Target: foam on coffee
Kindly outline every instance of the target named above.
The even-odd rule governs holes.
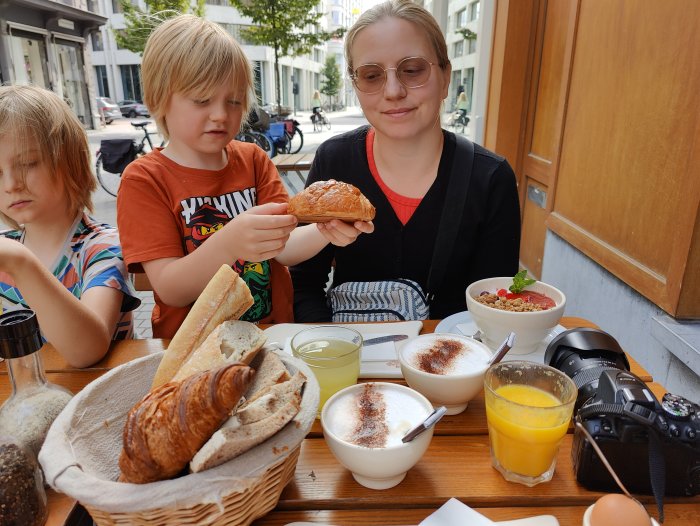
[[[362,447],[381,448],[401,445],[403,436],[427,417],[431,410],[423,401],[407,392],[389,385],[370,383],[364,383],[361,388],[351,390],[333,399],[332,406],[326,409],[326,425],[330,431],[342,440]]]
[[[405,347],[402,351],[407,362],[414,368],[427,373],[442,375],[454,375],[469,374],[485,369],[490,356],[488,352],[480,346],[472,345],[463,339],[458,338],[445,334],[437,334],[431,337],[424,339],[418,338]]]

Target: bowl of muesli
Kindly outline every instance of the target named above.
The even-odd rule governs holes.
[[[534,352],[548,334],[559,322],[564,312],[566,297],[563,292],[551,285],[528,278],[523,270],[514,277],[495,277],[476,281],[466,288],[466,304],[473,320],[482,335],[482,341],[493,349],[497,348],[506,338],[512,330],[516,335],[515,344],[508,354],[528,354]]]

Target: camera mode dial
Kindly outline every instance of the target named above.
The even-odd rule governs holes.
[[[661,404],[664,411],[670,418],[677,420],[687,420],[695,411],[692,402],[680,396],[669,393],[665,393],[662,398]]]

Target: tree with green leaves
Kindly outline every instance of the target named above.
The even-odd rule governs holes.
[[[326,78],[322,82],[320,92],[331,98],[331,102],[333,102],[333,98],[338,94],[341,86],[341,76],[340,71],[334,56],[330,56],[326,58],[324,67],[320,73]]]
[[[275,98],[279,113],[281,109],[281,100],[279,59],[286,56],[292,57],[311,53],[314,47],[334,38],[341,38],[345,31],[344,27],[334,32],[321,31],[318,24],[324,13],[318,11],[319,0],[230,0],[231,4],[243,15],[251,19],[254,25],[242,30],[242,35],[252,43],[271,47],[274,51]]]
[[[119,47],[142,55],[147,40],[153,30],[161,23],[167,19],[185,13],[190,13],[202,17],[204,13],[205,0],[197,0],[196,5],[192,8],[190,0],[145,0],[146,10],[132,4],[131,0],[118,0],[124,13],[126,29],[114,31],[116,41]]]
[[[466,40],[476,40],[477,38],[477,34],[471,30],[467,28],[459,28],[455,30],[455,32],[461,35]]]

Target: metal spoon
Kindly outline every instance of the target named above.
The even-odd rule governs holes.
[[[433,411],[425,420],[412,429],[402,438],[402,442],[406,443],[413,440],[423,432],[437,423],[445,414],[447,410],[445,406],[440,406]]]
[[[510,332],[509,334],[501,345],[496,351],[487,364],[490,366],[497,363],[501,361],[506,354],[512,347],[514,345],[515,337],[516,336],[514,332]]]

